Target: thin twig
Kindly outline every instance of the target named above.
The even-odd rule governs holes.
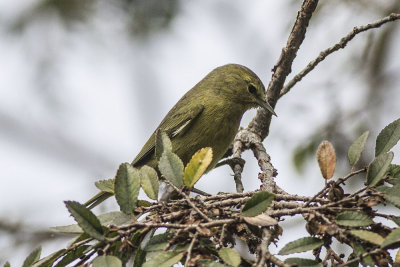
[[[186,257],[185,266],[187,266],[191,258],[192,251],[195,243],[197,241],[198,233],[197,231],[194,235],[192,240],[188,248]]]
[[[382,252],[383,251],[379,248],[376,249],[359,255],[359,256],[352,259],[342,264],[337,265],[337,267],[343,267],[348,266],[352,263],[360,261],[364,258],[368,256]]]
[[[212,195],[208,193],[201,190],[195,188],[191,188],[190,191],[197,194],[204,196],[210,196]]]
[[[343,264],[344,262],[340,256],[338,255],[337,254],[332,248],[329,248],[330,252],[330,253],[333,257],[338,263]]]
[[[263,232],[262,241],[260,245],[260,251],[258,257],[258,261],[253,266],[259,267],[263,267],[267,262],[271,262],[277,266],[287,267],[291,265],[286,264],[279,259],[277,258],[269,252],[268,246],[272,241],[272,236],[269,229],[263,229]]]
[[[345,48],[348,43],[358,34],[365,31],[375,28],[378,28],[384,24],[390,22],[400,19],[400,14],[392,13],[390,15],[372,23],[365,25],[356,27],[344,37],[337,43],[331,47],[323,51],[319,54],[317,58],[310,62],[304,69],[294,76],[292,80],[287,83],[281,91],[279,97],[281,97],[290,91],[291,88],[318,65],[321,62],[329,55],[338,50]]]
[[[305,203],[303,207],[306,207],[317,198],[322,196],[326,193],[329,188],[329,184],[325,184],[325,187],[315,195],[308,201]]]
[[[389,215],[375,212],[374,215],[377,216],[382,217],[389,220],[393,220],[393,215]]]
[[[234,175],[234,179],[236,186],[236,190],[238,193],[242,193],[244,190],[244,185],[243,187],[242,179],[243,165],[239,164],[235,164],[233,169]]]
[[[187,196],[184,192],[168,181],[166,181],[168,184],[174,188],[176,192],[177,192],[186,199],[186,202],[201,216],[206,220],[209,222],[213,221],[205,214],[191,201],[189,196]]]
[[[75,267],[79,266],[83,266],[81,265],[86,262],[91,257],[96,253],[96,250],[93,249],[92,251],[87,254],[83,257],[81,259],[78,263],[73,266],[77,266]]]
[[[88,243],[88,242],[93,240],[93,238],[89,238],[85,239],[79,242],[73,243],[70,247],[66,249],[66,253],[67,252],[76,248],[86,243]]]
[[[305,38],[306,31],[313,13],[315,10],[319,1],[317,0],[304,0],[298,13],[297,17],[287,41],[286,46],[283,48],[279,59],[273,70],[273,74],[267,90],[267,98],[272,107],[275,107],[280,94],[280,91],[283,87],[285,81],[291,70],[292,64],[302,43]],[[259,109],[256,115],[249,124],[247,130],[256,133],[264,140],[269,133],[269,127],[271,122],[272,114],[268,113],[263,109]]]
[[[162,250],[164,251],[168,251],[170,248],[174,243],[182,232],[187,231],[187,229],[178,229],[172,238],[168,241],[167,246]]]
[[[222,227],[221,234],[219,240],[219,244],[222,248],[224,245],[224,243],[223,242],[225,237],[226,229],[227,225],[225,223]]]
[[[246,161],[241,158],[241,150],[237,148],[236,149],[234,144],[234,154],[233,152],[234,157],[220,161],[217,165],[217,167],[224,165],[229,165],[234,173],[234,179],[236,186],[236,192],[241,193],[245,190],[244,189],[243,184],[241,180],[241,176],[245,162]],[[241,142],[235,142],[233,143],[237,143],[241,144]]]
[[[234,164],[233,169],[232,167],[234,174],[234,179],[236,186],[236,191],[241,194],[244,190],[243,184],[242,182],[241,175],[243,171],[244,161],[241,157],[241,156],[243,149],[243,143],[239,140],[235,140],[233,144],[233,158],[238,160],[239,159],[243,161],[242,163],[238,163]]]
[[[365,168],[359,169],[360,170],[350,172],[349,174],[342,178],[340,178],[336,181],[335,186],[337,186],[344,183],[346,181],[353,176],[367,171],[367,167],[363,167]]]
[[[334,202],[330,202],[326,204],[319,206],[306,207],[302,206],[297,208],[289,209],[272,210],[268,212],[267,211],[267,215],[272,216],[286,216],[298,214],[310,213],[316,210],[323,210],[329,208],[333,206],[337,206],[342,203],[348,202],[353,199],[348,199],[347,198]],[[347,208],[335,207],[336,208],[340,210],[342,209],[346,209]]]
[[[315,195],[308,201],[304,204],[304,207],[307,207],[311,202],[315,201],[315,199],[320,197],[327,193],[327,192],[332,184],[332,183],[327,182],[329,183],[326,183],[324,188],[319,192]],[[366,168],[362,168],[362,169],[355,171],[354,171],[350,173],[344,177],[342,178],[340,178],[334,183],[336,187],[337,186],[343,183],[353,176],[366,171]],[[359,193],[358,191],[357,195]]]
[[[262,172],[262,173],[259,174],[259,178],[262,182],[262,184],[261,189],[265,191],[271,192],[275,192],[275,189],[276,185],[274,181],[274,177],[276,176],[276,170],[272,164],[271,159],[261,141],[261,139],[259,139],[256,143],[255,141],[252,147],[252,149],[253,153],[257,160],[259,165]]]
[[[116,228],[121,229],[128,229],[128,234],[137,230],[136,227],[162,228],[168,228],[183,229],[187,228],[188,230],[195,229],[197,228],[195,227],[200,227],[207,228],[220,225],[227,224],[235,223],[239,222],[239,219],[223,219],[219,220],[214,220],[210,222],[206,223],[194,224],[189,224],[169,223],[165,223],[143,222],[135,222],[131,224],[127,225],[123,225]]]
[[[322,266],[327,266],[327,263],[330,257],[330,252],[329,248],[330,250],[329,246],[327,249],[327,252],[324,258],[321,263],[322,263]]]
[[[319,0],[304,0],[300,9],[298,12],[297,17],[285,47],[283,48],[279,59],[273,69],[273,74],[267,89],[267,99],[273,108],[275,107],[281,90],[287,77],[291,71],[291,67],[297,52],[305,37],[306,30],[313,13],[317,6]],[[261,141],[267,137],[269,133],[269,128],[273,114],[267,112],[263,109],[259,109],[256,115],[249,124],[247,128],[239,131],[235,138],[235,145],[242,148],[242,151],[249,148],[251,143],[247,142],[245,136],[242,132],[245,131],[254,133],[259,136]],[[230,155],[232,153],[227,152],[226,155]]]
[[[217,201],[229,199],[235,199],[247,197],[251,197],[259,191],[248,191],[250,192],[238,193],[223,193],[216,195],[201,197],[199,198],[204,202],[213,200]],[[328,200],[321,198],[317,198],[306,196],[293,195],[287,194],[275,194],[275,200],[286,200],[303,201],[307,201],[311,200],[321,202],[327,202]],[[147,211],[145,212],[160,208],[164,205],[170,206],[183,205],[187,205],[184,203],[187,203],[185,199],[178,200],[171,200],[170,202],[161,204],[160,203],[152,205],[151,207],[142,207]]]

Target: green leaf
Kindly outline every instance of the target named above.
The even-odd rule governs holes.
[[[179,188],[183,188],[183,172],[184,166],[180,158],[175,154],[168,150],[166,150],[162,155],[159,161],[159,169],[161,173],[165,178],[166,179],[174,185]]]
[[[134,266],[138,266],[141,267],[145,261],[146,259],[147,251],[146,253],[145,249],[149,243],[154,234],[156,229],[152,229],[146,233],[139,245],[134,259]]]
[[[394,185],[400,184],[400,178],[392,178],[390,177],[387,181],[389,184]]]
[[[379,185],[381,186],[377,186],[376,189],[378,192],[385,193],[389,191],[390,191],[391,187],[383,185]]]
[[[71,224],[73,225],[57,226],[51,227],[51,230],[58,233],[71,234],[82,234],[83,232],[82,228],[77,224]]]
[[[294,258],[286,258],[284,262],[289,265],[294,265],[300,267],[323,267],[323,266],[320,262],[310,259],[301,258],[297,258],[293,257]]]
[[[400,247],[400,228],[396,228],[386,237],[381,245],[382,248],[395,248]]]
[[[142,242],[140,244],[140,248],[144,250],[145,250],[145,249],[153,236],[154,236],[155,230],[154,228],[152,229],[146,233],[142,240]]]
[[[353,250],[355,255],[359,256],[367,252],[363,247],[362,245],[356,242],[357,243],[352,244]],[[362,262],[363,266],[375,266],[374,262],[371,257],[372,256],[362,257]]]
[[[179,244],[172,246],[172,248],[171,249],[176,252],[183,252],[187,251],[190,245],[191,244],[188,243],[184,244],[180,244],[179,246]]]
[[[3,267],[11,267],[11,265],[8,261],[4,263],[6,264],[3,265]]]
[[[144,207],[149,207],[153,205],[154,204],[150,202],[145,200],[138,200],[137,204],[139,205],[137,206]]]
[[[366,131],[358,138],[353,142],[349,148],[348,153],[348,159],[351,166],[353,166],[357,163],[360,158],[361,154],[364,149],[367,139],[369,135],[369,131]]]
[[[348,263],[348,267],[359,267],[359,263],[361,262],[357,261],[354,261],[356,262],[353,262],[349,264]],[[354,253],[354,252],[350,254],[347,260],[348,261],[353,259],[357,257],[356,256]]]
[[[392,164],[390,164],[388,171],[388,175],[393,178],[400,178],[400,165]]]
[[[32,251],[24,261],[22,267],[29,267],[31,266],[40,259],[41,252],[42,248],[40,247],[33,251]]]
[[[89,234],[92,237],[100,241],[104,240],[103,231],[101,224],[99,220],[89,209],[77,202],[73,201],[65,201],[66,206],[70,213],[74,218],[75,220],[85,233]]]
[[[93,262],[93,267],[122,267],[122,263],[120,259],[118,257],[112,256],[98,256]]]
[[[393,223],[394,222],[398,225],[396,226],[400,226],[400,216],[392,216]]]
[[[153,229],[146,233],[144,237],[142,237],[143,235],[141,231],[140,230],[136,231],[130,240],[132,244],[140,244],[137,249],[135,255],[134,259],[133,266],[136,266],[141,267],[143,263],[146,259],[147,252],[143,250],[143,246],[144,248],[148,243],[150,239],[153,235],[155,231],[155,229]]]
[[[241,216],[244,217],[253,217],[258,215],[265,211],[271,204],[274,198],[274,194],[265,191],[261,191],[253,195],[245,204],[242,210],[242,212]]]
[[[393,266],[398,267],[400,264],[400,249],[398,249],[396,254],[395,257],[393,264]]]
[[[147,252],[151,252],[163,250],[168,244],[169,238],[169,234],[165,233],[157,235],[156,235],[152,237],[146,245],[144,249]]]
[[[159,186],[158,176],[157,173],[154,168],[153,168],[146,165],[140,169],[140,180],[141,186],[146,194],[150,199],[157,200],[158,196]]]
[[[238,267],[239,266],[241,262],[241,258],[239,254],[236,250],[229,248],[223,247],[225,248],[221,248],[218,252],[218,254],[223,261],[227,264],[234,267]]]
[[[384,192],[384,197],[388,202],[392,204],[398,208],[400,208],[400,184],[397,184],[392,187],[388,189]]]
[[[387,152],[391,150],[392,147],[396,145],[400,138],[400,119],[397,119],[385,127],[379,134],[376,140],[375,156],[377,157],[378,156]]]
[[[101,225],[106,226],[114,225],[119,226],[128,224],[133,222],[133,221],[132,217],[126,214],[119,211],[114,211],[110,212],[97,216],[101,224]]]
[[[168,251],[166,252],[162,252],[157,254],[148,261],[143,264],[143,267],[155,267],[153,266],[162,267],[170,267],[177,263],[182,259],[184,253],[180,253],[172,251]]]
[[[190,161],[186,166],[184,172],[184,183],[187,187],[192,188],[196,182],[197,182],[207,169],[211,162],[212,162],[213,154],[212,148],[208,147],[207,148],[203,148],[196,152],[192,157]]]
[[[137,244],[141,242],[141,238],[143,237],[143,233],[139,230],[138,230],[134,232],[130,238],[131,239],[129,239],[132,244]]]
[[[85,243],[88,243],[90,241],[91,237],[86,233],[82,233],[72,240],[70,244],[73,245],[81,242],[82,241],[88,241]]]
[[[166,133],[166,132],[161,129],[158,129],[156,132],[155,137],[156,141],[155,148],[155,153],[157,160],[160,160],[164,151],[172,151],[172,145],[171,141]]]
[[[126,214],[132,214],[136,207],[140,186],[140,173],[138,169],[134,168],[131,164],[127,163],[122,163],[119,168],[115,180],[115,195],[117,202],[120,207],[120,210]]]
[[[133,266],[135,266],[142,267],[144,262],[146,259],[146,257],[147,253],[139,246],[135,254],[134,262]]]
[[[119,226],[133,222],[132,221],[132,217],[123,213],[119,211],[114,211],[108,213],[102,214],[97,216],[102,226],[116,225]],[[70,234],[79,234],[83,233],[83,230],[76,224],[72,224],[74,225],[59,226],[51,227],[52,230],[56,232]]]
[[[53,266],[53,263],[66,252],[66,249],[62,249],[53,253],[46,257],[41,259],[32,265],[32,267],[38,267]]]
[[[286,255],[294,253],[303,252],[310,250],[316,249],[322,246],[323,244],[323,240],[313,237],[304,237],[291,242],[287,244],[280,250],[278,254],[281,255]]]
[[[337,224],[342,226],[357,227],[365,227],[371,225],[373,222],[371,218],[367,215],[363,213],[359,212],[352,212],[348,211],[350,212],[343,212],[338,214],[336,218],[336,222]]]
[[[394,259],[393,266],[395,267],[399,267],[400,263],[400,249],[398,249],[396,255]]]
[[[393,185],[400,184],[400,178],[396,178],[388,177],[390,178],[386,180],[387,182]]]
[[[54,266],[57,267],[62,267],[66,266],[70,263],[77,259],[78,259],[83,256],[85,251],[89,246],[85,245],[84,245],[77,247],[77,248],[70,251]]]
[[[393,152],[388,152],[390,153],[385,153],[381,154],[372,161],[368,167],[367,176],[367,186],[372,187],[379,183],[384,177],[392,160],[394,155]]]
[[[107,192],[113,194],[114,194],[114,184],[115,180],[113,179],[109,179],[105,180],[100,180],[95,182],[95,185],[99,190],[103,192]]]
[[[195,263],[197,264],[201,267],[226,267],[227,265],[219,263],[209,259],[201,259],[203,260],[199,260]]]
[[[363,240],[376,245],[381,245],[384,239],[383,238],[383,237],[376,233],[364,230],[351,230],[350,233],[355,236]]]
[[[127,262],[131,260],[132,256],[137,250],[131,246],[128,246],[126,245],[127,243],[123,241],[115,241],[108,251],[107,251],[109,256],[110,255],[117,257],[122,264],[122,266],[126,267],[127,263]]]

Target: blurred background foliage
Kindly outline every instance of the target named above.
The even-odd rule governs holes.
[[[22,261],[27,252],[45,240],[49,241],[47,251],[62,244],[46,230],[49,225],[70,223],[62,221],[67,216],[61,200],[68,199],[86,200],[94,191],[92,181],[111,177],[120,162],[131,160],[142,143],[177,99],[214,67],[231,62],[244,64],[256,71],[267,85],[270,77],[270,70],[278,59],[300,5],[300,1],[242,1],[116,0],[112,1],[96,0],[20,0],[20,6],[2,1],[0,16],[0,29],[2,64],[0,78],[0,142],[3,148],[0,157],[5,165],[1,174],[2,202],[0,217],[0,263],[7,259],[13,263]],[[272,123],[271,133],[266,142],[279,176],[278,184],[290,192],[299,193],[296,184],[303,184],[308,180],[312,184],[304,193],[316,192],[323,181],[311,182],[319,175],[315,159],[316,147],[325,138],[334,144],[339,162],[338,176],[346,172],[347,149],[353,140],[367,129],[374,137],[378,130],[399,117],[400,62],[399,57],[400,28],[398,21],[356,37],[344,51],[340,51],[328,58],[277,104],[278,119]],[[355,26],[372,22],[393,12],[400,12],[400,0],[377,1],[363,0],[330,0],[321,2],[313,18],[304,43],[294,64],[291,78],[321,51],[337,42]],[[215,171],[217,176],[227,176],[215,190],[233,191],[234,183],[227,190],[223,181],[230,181],[229,169]],[[369,153],[364,153],[361,166],[372,160],[374,138],[370,138]],[[257,165],[248,166],[244,176],[256,177]],[[253,181],[244,189],[249,190],[258,188],[257,179]]]
[[[13,30],[18,31],[17,34],[26,29],[36,20],[46,20],[47,15],[54,16],[62,22],[64,26],[69,27],[76,23],[87,23],[95,15],[94,13],[104,8],[113,10],[116,14],[124,16],[127,21],[127,28],[131,29],[131,34],[142,38],[157,31],[166,29],[172,20],[177,14],[179,6],[179,1],[175,0],[169,0],[160,2],[155,0],[143,1],[139,0],[127,1],[119,0],[111,2],[98,0],[90,1],[68,0],[50,0],[46,1],[39,1],[29,8],[14,21]]]

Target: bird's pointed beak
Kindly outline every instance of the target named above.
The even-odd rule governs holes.
[[[267,111],[271,113],[277,117],[277,115],[274,110],[270,105],[269,103],[264,100],[260,99],[257,98],[256,101],[259,106],[263,108]]]

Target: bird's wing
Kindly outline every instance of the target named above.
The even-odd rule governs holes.
[[[204,109],[203,105],[200,104],[195,106],[190,107],[190,110],[184,109],[186,108],[177,111],[173,110],[166,117],[168,120],[164,119],[156,130],[161,129],[165,131],[171,140],[175,137],[184,134],[190,126],[193,121],[199,116]],[[154,152],[155,146],[155,131],[145,144],[141,150],[132,163],[133,166],[138,165],[144,160],[148,158]]]

